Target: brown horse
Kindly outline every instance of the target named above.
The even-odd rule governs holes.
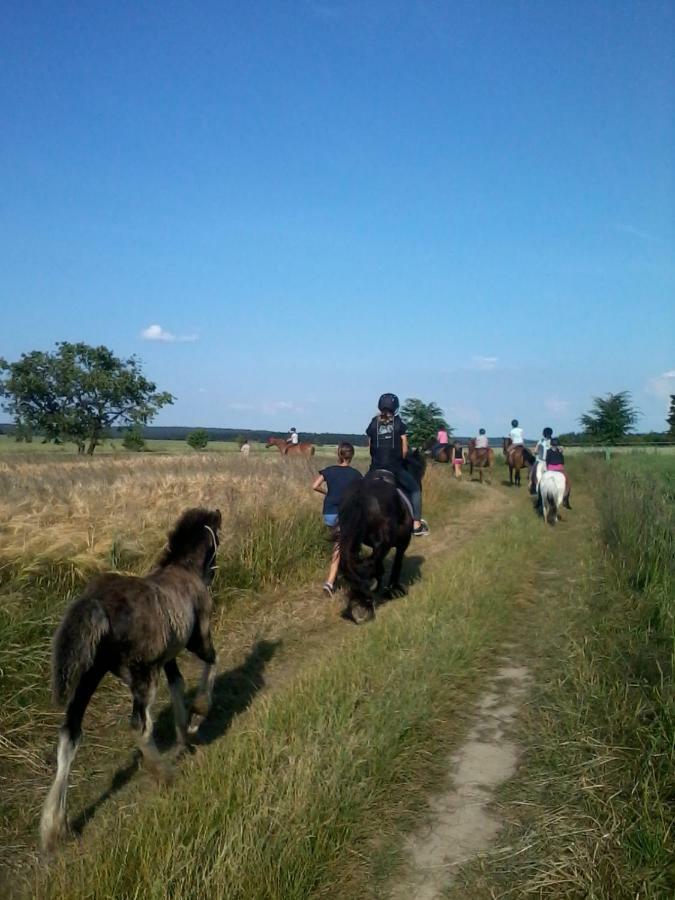
[[[282,456],[300,456],[309,457],[315,455],[315,448],[313,444],[309,442],[301,442],[297,444],[292,444],[288,442],[283,438],[269,436],[266,443],[267,447],[275,446],[279,451]]]
[[[512,486],[515,480],[516,486],[520,486],[521,482],[520,470],[528,467],[534,463],[534,457],[530,451],[523,445],[513,445],[511,438],[505,437],[503,440],[503,451],[506,462],[509,468],[509,482]]]
[[[470,479],[472,478],[474,466],[479,470],[479,482],[483,483],[483,468],[490,470],[494,463],[494,451],[490,448],[476,448],[476,438],[471,438],[468,442],[468,458],[470,469]]]

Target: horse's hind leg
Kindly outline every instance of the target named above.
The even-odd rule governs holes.
[[[180,748],[185,747],[187,740],[187,730],[188,720],[184,697],[184,682],[179,668],[175,659],[168,661],[164,666],[164,669],[167,679],[171,696],[174,715],[177,742]]]
[[[43,850],[51,851],[58,842],[67,835],[67,820],[66,809],[69,772],[81,740],[81,724],[86,708],[106,671],[100,668],[95,668],[86,672],[82,677],[73,697],[66,709],[65,720],[59,732],[57,755],[57,773],[44,804],[40,825],[41,842]]]
[[[166,774],[162,765],[160,755],[155,743],[153,733],[153,723],[150,712],[150,708],[155,698],[157,687],[157,670],[148,671],[139,672],[132,672],[131,688],[133,696],[133,707],[131,721],[132,727],[137,731],[138,743],[145,763],[153,774],[160,780],[165,780]]]

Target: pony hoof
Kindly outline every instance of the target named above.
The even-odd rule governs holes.
[[[374,619],[375,615],[374,609],[371,607],[367,607],[359,604],[351,607],[351,616],[353,620],[357,625],[364,624]]]
[[[169,765],[162,761],[147,761],[146,764],[149,772],[159,787],[169,787],[173,782],[175,774],[173,770]]]
[[[63,820],[60,822],[53,823],[49,829],[43,829],[41,835],[41,852],[46,858],[50,858],[60,846],[66,842],[71,836],[71,831],[67,821]]]

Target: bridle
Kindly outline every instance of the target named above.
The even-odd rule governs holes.
[[[204,570],[210,572],[209,583],[212,580],[218,567],[216,564],[217,553],[219,544],[214,530],[209,525],[204,525],[204,527],[210,535],[212,543],[212,550],[208,564],[205,563]]]

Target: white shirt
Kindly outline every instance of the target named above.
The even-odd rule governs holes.
[[[296,431],[290,434],[290,443],[296,446],[299,442],[299,437]]]
[[[475,445],[476,449],[481,449],[489,447],[489,443],[487,435],[478,435],[475,439]]]
[[[523,429],[519,427],[513,427],[510,432],[510,437],[513,445],[524,445],[524,440]]]

